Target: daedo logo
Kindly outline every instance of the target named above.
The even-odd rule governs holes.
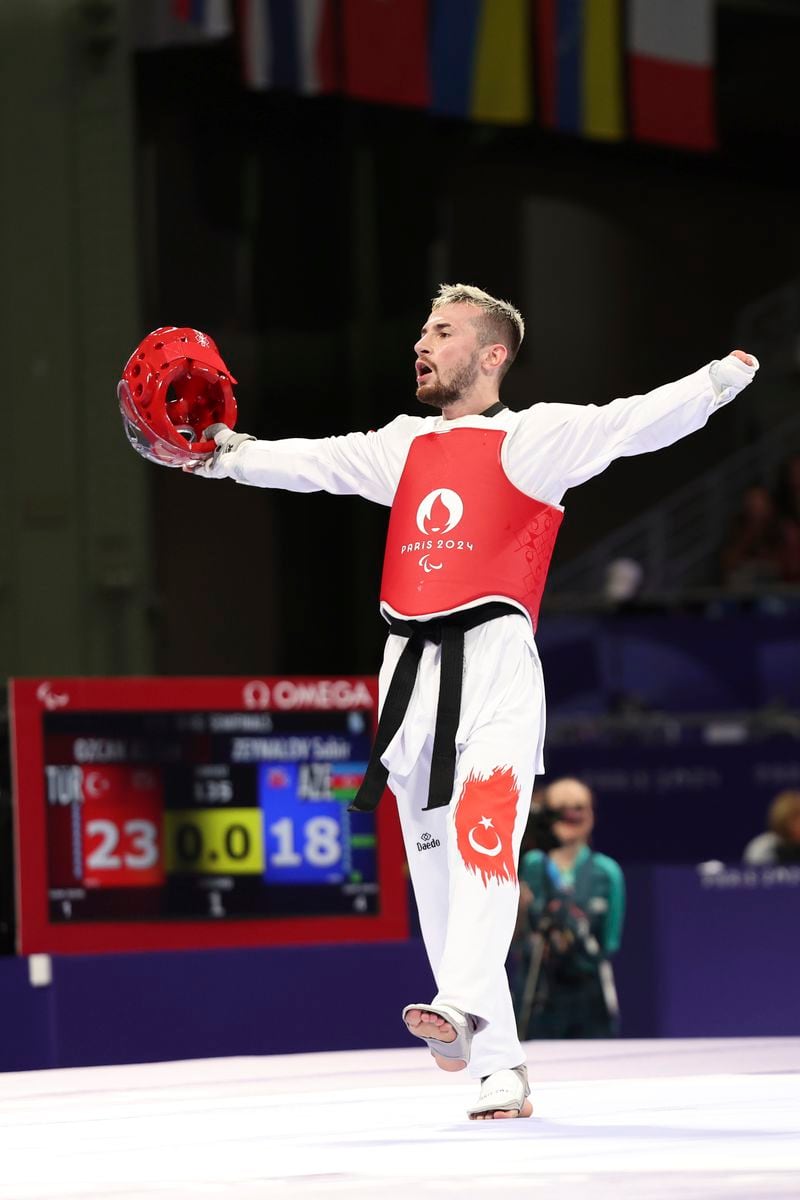
[[[416,845],[418,851],[426,851],[440,846],[440,840],[434,837],[429,832],[424,832],[421,836],[421,840],[417,841]]]
[[[458,526],[464,516],[464,504],[460,494],[448,488],[438,488],[428,493],[419,504],[416,514],[416,526],[424,536],[424,540],[402,544],[401,554],[424,551],[417,564],[428,574],[442,569],[444,565],[438,553],[434,556],[440,561],[432,561],[430,551],[455,550],[474,550],[473,543],[462,539],[449,538],[445,536]]]

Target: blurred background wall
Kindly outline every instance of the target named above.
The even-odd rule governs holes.
[[[797,196],[792,160],[800,120],[787,69],[800,39],[800,12],[786,3],[703,5],[711,33],[705,36],[710,111],[676,112],[660,126],[642,99],[633,23],[623,28],[620,6],[601,4],[619,56],[607,69],[612,98],[598,129],[564,98],[571,67],[548,42],[547,5],[505,2],[495,7],[526,41],[516,60],[517,83],[474,90],[490,119],[441,114],[455,105],[437,74],[437,29],[453,6],[407,4],[399,83],[381,65],[387,51],[367,0],[339,7],[341,72],[333,94],[307,95],[285,64],[287,5],[262,5],[259,37],[252,6],[112,0],[9,0],[1,7],[4,313],[0,330],[16,437],[6,471],[0,654],[6,673],[373,670],[383,636],[375,606],[386,514],[355,499],[258,492],[196,480],[137,461],[122,438],[113,391],[124,361],[143,332],[162,323],[192,324],[215,337],[239,381],[240,427],[262,437],[313,436],[374,427],[414,407],[411,346],[440,280],[469,280],[514,300],[526,314],[530,331],[505,393],[513,408],[544,400],[588,403],[647,390],[729,351],[743,335],[765,362],[759,387],[717,416],[707,430],[665,453],[621,464],[569,498],[557,565],[757,436],[795,403],[797,358],[772,344],[770,329],[740,323],[750,308],[795,283],[800,269]],[[426,101],[414,73],[430,52],[434,81]],[[424,9],[433,41],[410,49]],[[553,96],[546,63],[561,69],[561,90]],[[677,6],[664,52],[681,33]]]
[[[152,597],[147,480],[119,438],[119,422],[107,390],[118,369],[119,349],[141,322],[140,253],[134,231],[136,209],[136,118],[131,55],[126,39],[124,6],[10,1],[0,11],[0,134],[3,165],[0,234],[3,274],[1,335],[5,369],[6,421],[13,445],[3,472],[2,611],[0,642],[4,673],[81,671],[94,672],[145,670],[154,662],[149,609]]]

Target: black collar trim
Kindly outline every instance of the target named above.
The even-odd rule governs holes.
[[[491,418],[506,410],[506,406],[501,402],[499,401],[477,415]]]

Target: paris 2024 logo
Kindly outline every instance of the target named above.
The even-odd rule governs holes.
[[[464,505],[461,496],[451,489],[439,488],[428,493],[419,504],[416,514],[416,524],[423,537],[420,541],[406,543],[401,548],[401,554],[423,552],[417,563],[427,574],[443,569],[445,564],[441,552],[446,550],[461,551],[471,551],[475,548],[471,541],[446,536],[461,523],[464,513]]]

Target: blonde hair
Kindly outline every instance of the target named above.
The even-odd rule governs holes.
[[[478,287],[467,284],[440,284],[437,296],[432,300],[432,312],[450,304],[467,304],[480,309],[480,322],[485,344],[496,341],[506,346],[508,355],[500,373],[501,379],[514,361],[525,334],[524,320],[518,309],[509,302],[495,298]]]
[[[800,810],[800,791],[794,790],[786,790],[777,795],[770,806],[768,813],[768,824],[770,830],[783,840],[787,840],[788,828],[790,821]]]

